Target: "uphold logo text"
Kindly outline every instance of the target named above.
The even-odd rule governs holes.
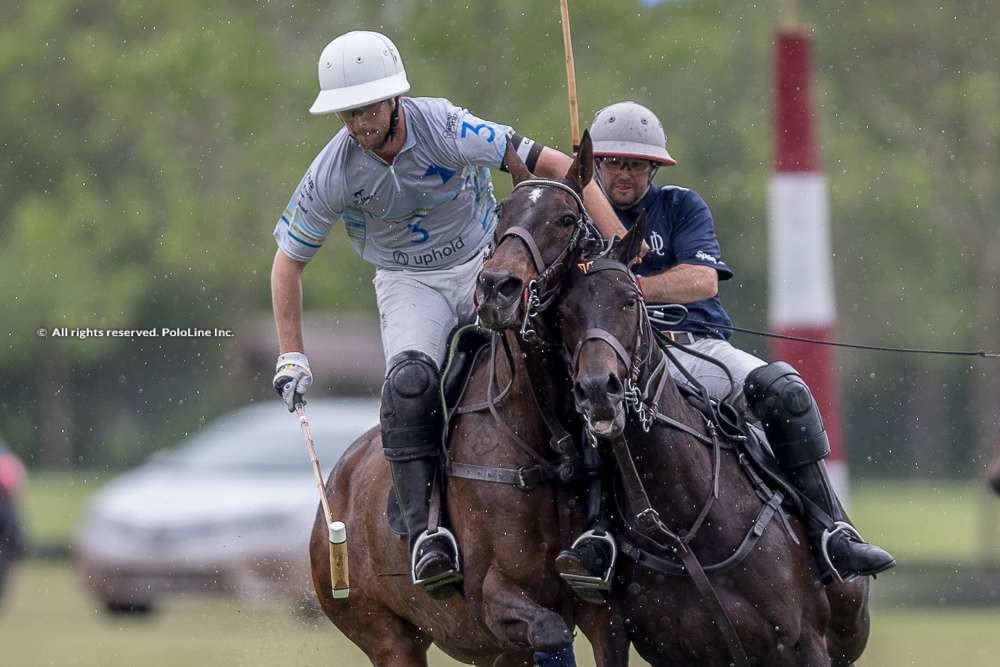
[[[431,266],[443,262],[465,248],[465,242],[463,237],[459,236],[446,244],[435,248],[429,249],[419,253],[408,253],[398,250],[393,252],[393,262],[402,266],[416,265],[414,266]]]

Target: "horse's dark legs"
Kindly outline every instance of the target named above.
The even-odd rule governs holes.
[[[606,605],[582,604],[576,606],[576,622],[592,645],[595,662],[598,667],[626,667],[628,663],[629,642],[624,623],[624,617],[618,604],[612,602]]]
[[[846,667],[853,664],[862,654],[866,646],[870,629],[870,620],[868,608],[869,578],[859,578],[853,581],[845,583],[833,583],[825,588],[830,605],[831,616],[827,634],[827,651],[836,667]]]
[[[387,613],[372,619],[372,632],[365,632],[361,641],[352,640],[362,647],[375,667],[427,667],[428,663],[426,655],[429,642],[416,636],[416,631],[399,617]]]
[[[535,603],[526,591],[506,577],[497,567],[493,566],[487,573],[482,586],[484,621],[498,639],[512,648],[529,648],[540,651],[552,652],[572,644],[572,634],[560,615]]]
[[[827,653],[827,649],[821,635],[810,629],[804,633],[797,644],[794,659],[790,660],[787,664],[797,667],[826,667],[831,665],[831,660]]]

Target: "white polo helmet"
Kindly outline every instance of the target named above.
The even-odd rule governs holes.
[[[666,137],[662,125],[656,115],[646,107],[631,101],[626,101],[613,104],[603,108],[596,113],[589,132],[593,142],[593,152],[595,157],[614,157],[643,159],[666,165],[677,164],[667,150]]]
[[[368,31],[352,31],[336,38],[325,47],[321,54],[318,65],[320,92],[309,111],[316,116],[356,108],[403,94],[410,89],[401,57],[393,42],[382,34]]]

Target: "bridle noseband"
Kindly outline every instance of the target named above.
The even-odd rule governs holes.
[[[655,379],[663,372],[666,361],[661,354],[661,360],[648,379],[644,388],[640,388],[640,376],[643,370],[648,368],[654,352],[657,347],[654,343],[652,328],[645,308],[640,305],[637,309],[636,341],[631,356],[625,347],[613,333],[601,328],[587,328],[575,347],[572,359],[572,373],[576,376],[579,366],[579,361],[584,345],[593,340],[602,341],[610,347],[626,369],[627,375],[623,383],[626,407],[632,409],[638,417],[643,430],[648,432],[654,420],[655,412],[646,402],[650,387]],[[623,262],[607,257],[598,257],[587,264],[586,275],[607,271],[624,273],[627,278],[627,284],[632,287],[641,305],[642,296],[633,274]]]
[[[559,289],[554,279],[561,276],[565,270],[568,257],[574,252],[584,238],[590,237],[600,239],[601,235],[587,213],[581,196],[574,189],[560,181],[534,178],[524,180],[515,185],[512,192],[524,187],[555,188],[568,193],[577,205],[577,216],[574,223],[575,228],[568,244],[551,264],[546,265],[541,252],[532,234],[524,226],[516,224],[509,226],[495,241],[487,256],[492,256],[506,239],[512,237],[521,241],[528,250],[537,274],[526,286],[523,294],[524,304],[524,316],[520,329],[522,339],[529,340],[537,336],[537,332],[530,327],[530,321],[550,306]]]

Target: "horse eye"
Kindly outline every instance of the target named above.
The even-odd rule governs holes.
[[[574,215],[570,214],[565,214],[560,221],[563,226],[570,226],[575,225],[577,219]]]
[[[638,303],[637,299],[633,297],[628,299],[625,304],[625,309],[630,310],[635,309]]]

